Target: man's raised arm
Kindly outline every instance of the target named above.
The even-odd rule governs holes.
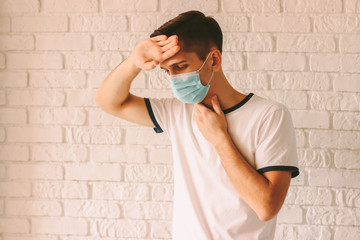
[[[143,40],[136,45],[130,56],[126,59],[113,70],[102,83],[95,95],[95,99],[97,103],[105,112],[129,121],[145,126],[154,127],[152,122],[148,114],[144,99],[131,94],[130,89],[131,83],[141,70],[150,70],[155,68],[160,63],[176,54],[179,50],[177,36],[172,36],[168,38],[164,35],[160,35],[155,37]]]

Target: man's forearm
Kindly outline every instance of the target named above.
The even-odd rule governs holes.
[[[118,107],[128,98],[129,94],[131,83],[141,70],[135,65],[133,60],[130,55],[130,57],[126,59],[113,70],[102,83],[97,91],[95,95],[95,99],[99,106],[105,109],[108,108]]]
[[[221,160],[223,166],[231,182],[240,195],[249,206],[256,212],[260,219],[264,221],[269,220],[275,216],[282,206],[286,193],[284,194],[280,186],[275,186],[265,177],[256,171],[244,158],[234,144],[230,136],[226,134],[224,134],[218,144],[214,146]]]

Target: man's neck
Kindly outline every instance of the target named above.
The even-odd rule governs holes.
[[[207,96],[202,103],[206,106],[212,109],[211,98],[214,94],[218,96],[221,107],[223,110],[228,109],[234,106],[243,100],[243,99],[247,96],[243,94],[234,89],[229,83],[222,71],[221,71],[214,75],[209,92]]]

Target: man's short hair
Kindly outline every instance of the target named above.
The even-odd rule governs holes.
[[[160,35],[165,35],[169,37],[172,35],[178,35],[179,43],[183,51],[188,52],[195,52],[200,59],[204,60],[210,51],[210,47],[216,47],[222,53],[222,45],[223,37],[221,29],[219,25],[214,18],[205,15],[199,11],[189,11],[180,14],[176,17],[170,20],[161,26],[152,33],[149,37],[154,37]]]

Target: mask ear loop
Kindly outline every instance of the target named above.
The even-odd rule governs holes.
[[[211,51],[207,56],[204,62],[201,66],[198,71],[200,71],[202,69],[205,64],[211,53]]]
[[[212,71],[212,74],[209,81],[207,85],[210,85],[211,82],[214,74],[214,71]]]

